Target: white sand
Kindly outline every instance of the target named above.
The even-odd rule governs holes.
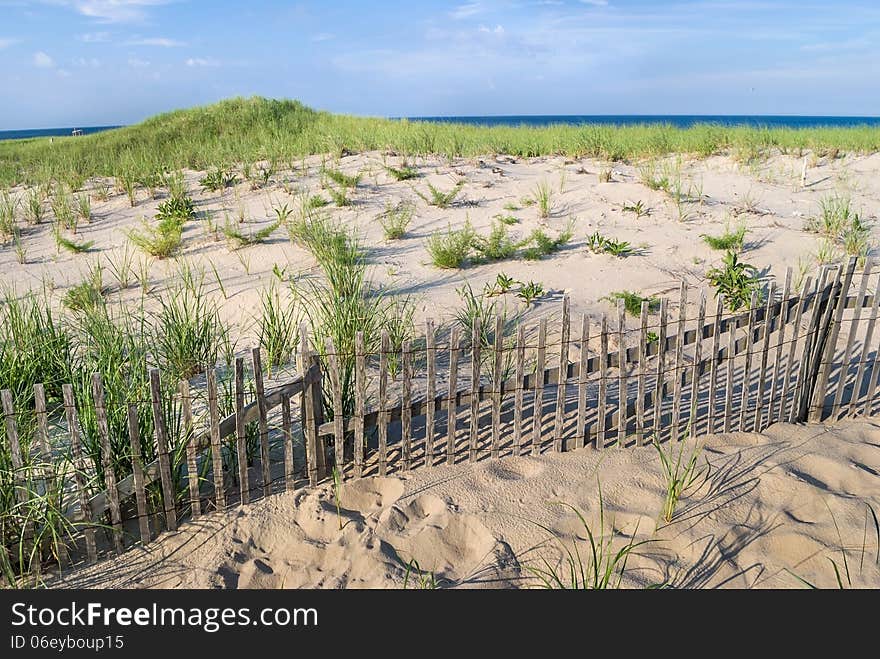
[[[328,208],[335,217],[360,229],[369,252],[373,278],[394,292],[414,296],[417,323],[427,315],[447,321],[462,301],[454,290],[468,280],[476,291],[502,271],[522,281],[540,281],[551,295],[527,312],[531,315],[557,311],[560,292],[569,291],[574,315],[585,311],[595,318],[615,308],[605,298],[611,291],[629,290],[675,298],[682,277],[694,288],[706,287],[705,272],[723,256],[704,244],[700,234],[720,235],[727,224],[745,223],[749,230],[744,258],[781,284],[786,267],[814,274],[818,236],[802,231],[805,218],[818,213],[820,199],[833,193],[848,196],[866,221],[880,215],[880,154],[816,160],[807,171],[807,188],[800,188],[802,157],[778,154],[759,164],[745,167],[726,155],[682,162],[682,189],[703,202],[685,204],[689,218],[682,223],[670,195],[642,185],[637,164],[614,164],[613,183],[599,183],[597,173],[603,165],[591,160],[488,158],[448,162],[438,158],[409,161],[421,172],[418,179],[396,183],[383,169],[383,161],[399,166],[402,159],[373,152],[343,157],[337,165],[348,174],[363,174],[351,208]],[[185,227],[183,252],[178,259],[156,260],[136,255],[135,267],[143,260],[150,273],[149,308],[184,260],[205,272],[208,287],[243,349],[254,345],[254,317],[259,307],[259,292],[273,280],[273,265],[292,277],[309,274],[315,265],[308,253],[290,243],[282,227],[266,243],[235,250],[207,235],[198,221],[192,221]],[[140,189],[136,208],[131,208],[125,195],[114,195],[108,202],[93,201],[93,222],[81,225],[74,241],[95,240],[94,250],[82,256],[56,251],[48,221],[36,227],[22,226],[28,264],[20,266],[11,245],[0,250],[0,286],[13,283],[18,291],[48,289],[57,305],[68,288],[83,280],[90,264],[118,259],[129,229],[139,226],[139,217],[152,218],[163,197],[152,200]],[[574,219],[574,239],[563,251],[540,261],[515,260],[445,271],[431,266],[424,242],[431,233],[463,225],[467,219],[484,235],[497,214],[516,216],[521,221],[509,228],[513,235],[524,237],[540,226],[552,237]],[[268,225],[275,217],[271,208],[298,201],[283,188],[330,196],[320,189],[320,157],[311,157],[294,170],[280,171],[266,189],[252,191],[246,181],[222,193],[201,192],[198,182],[203,173],[186,173],[198,211],[210,211],[221,226],[226,213],[235,224],[241,209],[248,220],[238,228],[247,234]],[[403,240],[385,242],[377,217],[389,203],[410,199],[417,205],[413,222]],[[589,252],[585,237],[595,231],[631,242],[641,253],[623,260]],[[509,212],[504,206],[532,195],[536,184],[545,180],[553,188],[554,210],[549,220],[539,220],[535,206]],[[455,205],[445,210],[427,205],[413,190],[426,194],[428,181],[445,192],[461,179],[467,180]],[[142,296],[135,281],[123,292],[107,270],[103,279],[112,296],[132,303]],[[640,200],[652,213],[639,219],[621,207]],[[221,277],[227,300],[216,283],[212,263]],[[880,234],[877,226],[871,228],[875,243]],[[521,303],[509,297],[511,308]]]
[[[762,434],[738,433],[702,438],[704,481],[683,497],[670,524],[659,522],[664,484],[655,448],[597,451],[587,448],[568,453],[503,459],[350,482],[342,487],[339,517],[330,487],[277,495],[240,509],[205,516],[146,548],[68,575],[63,585],[85,587],[207,588],[402,587],[407,565],[413,558],[443,586],[478,587],[533,587],[539,585],[529,568],[558,560],[559,546],[541,526],[547,527],[568,546],[575,542],[586,557],[585,533],[573,511],[552,502],[567,502],[581,511],[595,532],[599,532],[597,482],[602,482],[607,530],[614,529],[614,550],[634,537],[643,542],[629,562],[623,586],[804,588],[798,577],[821,587],[838,587],[831,559],[837,563],[845,586],[880,588],[877,540],[867,504],[880,514],[880,422],[871,419],[842,422],[835,426],[775,424]]]

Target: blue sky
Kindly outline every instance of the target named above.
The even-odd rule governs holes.
[[[690,0],[525,0],[324,2],[153,0],[0,0],[0,129],[130,123],[164,110],[211,102],[237,94],[297,98],[311,106],[332,111],[377,115],[587,114],[762,114],[879,115],[880,107],[880,4],[874,0],[830,1]]]

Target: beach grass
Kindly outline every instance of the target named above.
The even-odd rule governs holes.
[[[262,159],[285,161],[310,154],[336,154],[390,149],[405,156],[436,154],[470,157],[499,153],[523,157],[551,155],[598,158],[608,162],[655,158],[674,153],[705,156],[725,152],[762,154],[774,148],[791,152],[810,150],[820,155],[834,151],[866,153],[880,150],[880,129],[869,127],[774,128],[701,124],[681,129],[668,124],[616,125],[485,126],[383,119],[317,112],[294,100],[275,100],[256,97],[228,99],[219,103],[161,114],[132,126],[84,136],[8,140],[0,143],[0,185],[56,180],[78,185],[90,177],[120,175],[127,180],[158,172],[188,168],[206,171],[219,162],[255,162]]]

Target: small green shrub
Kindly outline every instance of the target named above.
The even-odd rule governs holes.
[[[450,269],[461,268],[472,253],[474,240],[477,235],[468,221],[463,229],[455,230],[448,226],[446,233],[434,233],[426,240],[426,248],[431,259],[432,264],[439,268]]]

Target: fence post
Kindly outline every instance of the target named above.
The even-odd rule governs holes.
[[[500,452],[502,392],[503,382],[502,373],[504,324],[501,315],[497,315],[495,331],[493,356],[494,360],[493,371],[492,414],[492,435],[491,458],[498,459]]]
[[[645,428],[644,424],[645,408],[646,382],[647,341],[648,319],[651,303],[643,299],[640,310],[640,331],[638,349],[639,372],[638,373],[636,407],[636,447],[645,444]]]
[[[246,505],[250,500],[250,487],[248,463],[246,428],[244,420],[244,359],[238,356],[234,363],[234,381],[236,453],[238,465],[240,500],[240,505]]]
[[[829,305],[829,309],[834,308],[833,321],[829,312],[828,317],[828,323],[821,337],[825,341],[818,345],[817,359],[822,361],[818,380],[815,384],[815,390],[813,394],[813,406],[810,416],[810,420],[821,420],[824,409],[825,398],[835,350],[847,297],[858,260],[853,256],[848,263],[843,283],[838,290],[834,303]]]
[[[842,403],[854,404],[854,400],[843,401],[843,395],[852,357],[852,351],[862,311],[862,304],[866,291],[872,264],[871,257],[866,257],[853,316],[850,327],[838,377],[832,411],[832,418],[837,420]],[[857,391],[854,387],[851,396],[859,397]]]
[[[477,458],[479,435],[479,425],[480,405],[479,397],[481,373],[481,356],[482,330],[480,317],[476,315],[473,320],[471,339],[471,391],[469,429],[469,461],[474,462]]]
[[[624,448],[627,425],[627,375],[626,342],[625,338],[626,328],[626,312],[623,298],[618,300],[618,400],[617,423],[617,448]]]
[[[546,318],[541,318],[539,322],[539,328],[533,406],[533,430],[531,451],[532,455],[539,455],[541,447],[541,441],[543,414],[543,393],[545,377],[545,367],[547,323]]]
[[[192,517],[196,518],[201,515],[201,506],[200,489],[197,459],[196,435],[194,431],[191,396],[189,382],[182,379],[179,383],[179,391],[181,399],[182,417],[186,444],[187,475],[190,497],[191,513]]]
[[[450,331],[449,344],[449,369],[446,406],[447,410],[447,437],[446,456],[448,465],[453,465],[455,460],[455,448],[457,429],[457,382],[460,343],[458,326],[453,326]]]
[[[94,564],[97,560],[97,553],[95,539],[95,530],[92,524],[92,517],[87,488],[85,473],[85,462],[82,456],[78,416],[76,410],[72,386],[68,384],[62,385],[63,399],[67,422],[74,468],[74,478],[79,499],[81,521],[84,527],[83,532],[85,539],[88,562]]]
[[[145,487],[143,456],[140,437],[138,411],[135,404],[129,404],[127,408],[127,418],[129,439],[132,453],[131,454],[133,481],[136,499],[137,513],[141,542],[145,545],[151,541],[151,535],[148,504]]]
[[[162,405],[159,370],[151,369],[149,374],[155,433],[156,449],[159,465],[166,525],[169,530],[177,530],[177,519],[175,503],[175,489],[172,477],[168,451],[167,432]]]
[[[268,436],[268,415],[265,402],[265,395],[260,348],[256,347],[252,349],[252,363],[254,376],[255,394],[258,412],[258,424],[260,447],[263,496],[269,496],[271,489],[270,450]]]
[[[366,360],[363,331],[357,331],[355,338],[356,363],[355,368],[355,425],[353,458],[354,462],[354,476],[359,477],[363,474],[364,464],[364,451],[365,433],[364,422],[366,399]]]
[[[122,537],[122,528],[119,495],[113,461],[113,456],[105,403],[105,393],[102,378],[98,372],[92,374],[92,391],[95,407],[95,414],[101,446],[102,466],[109,505],[112,527],[112,537],[114,549],[118,555],[123,552]]]
[[[576,432],[576,447],[581,448],[587,445],[586,430],[587,402],[587,373],[589,362],[589,316],[583,313],[582,319],[578,377],[578,398]],[[518,387],[522,384],[518,381],[522,375],[521,361],[518,357],[517,364]]]
[[[222,511],[226,508],[225,485],[222,456],[222,450],[219,423],[220,419],[218,405],[217,377],[215,368],[209,368],[207,372],[207,386],[210,430],[210,439],[215,500],[215,506],[218,511]]]
[[[556,452],[563,451],[563,434],[565,411],[569,354],[570,328],[570,301],[567,292],[563,298],[560,351],[559,362],[559,372],[557,384],[557,395],[554,425],[554,447]]]
[[[327,357],[331,388],[331,395],[333,404],[334,461],[336,471],[340,478],[344,478],[344,449],[345,443],[343,397],[340,379],[339,362],[336,346],[329,336],[325,340],[325,353]]]
[[[435,409],[436,393],[436,353],[434,323],[430,318],[425,321],[426,343],[426,404],[425,441],[425,465],[431,467],[434,463]]]
[[[303,397],[301,409],[301,422],[305,445],[308,478],[311,486],[315,486],[320,478],[318,457],[319,447],[318,430],[321,418],[320,414],[321,398],[320,382],[321,376],[320,363],[316,355],[313,356],[305,323],[300,326],[301,346],[301,363],[303,382]],[[318,366],[316,374],[312,369],[316,361]]]

